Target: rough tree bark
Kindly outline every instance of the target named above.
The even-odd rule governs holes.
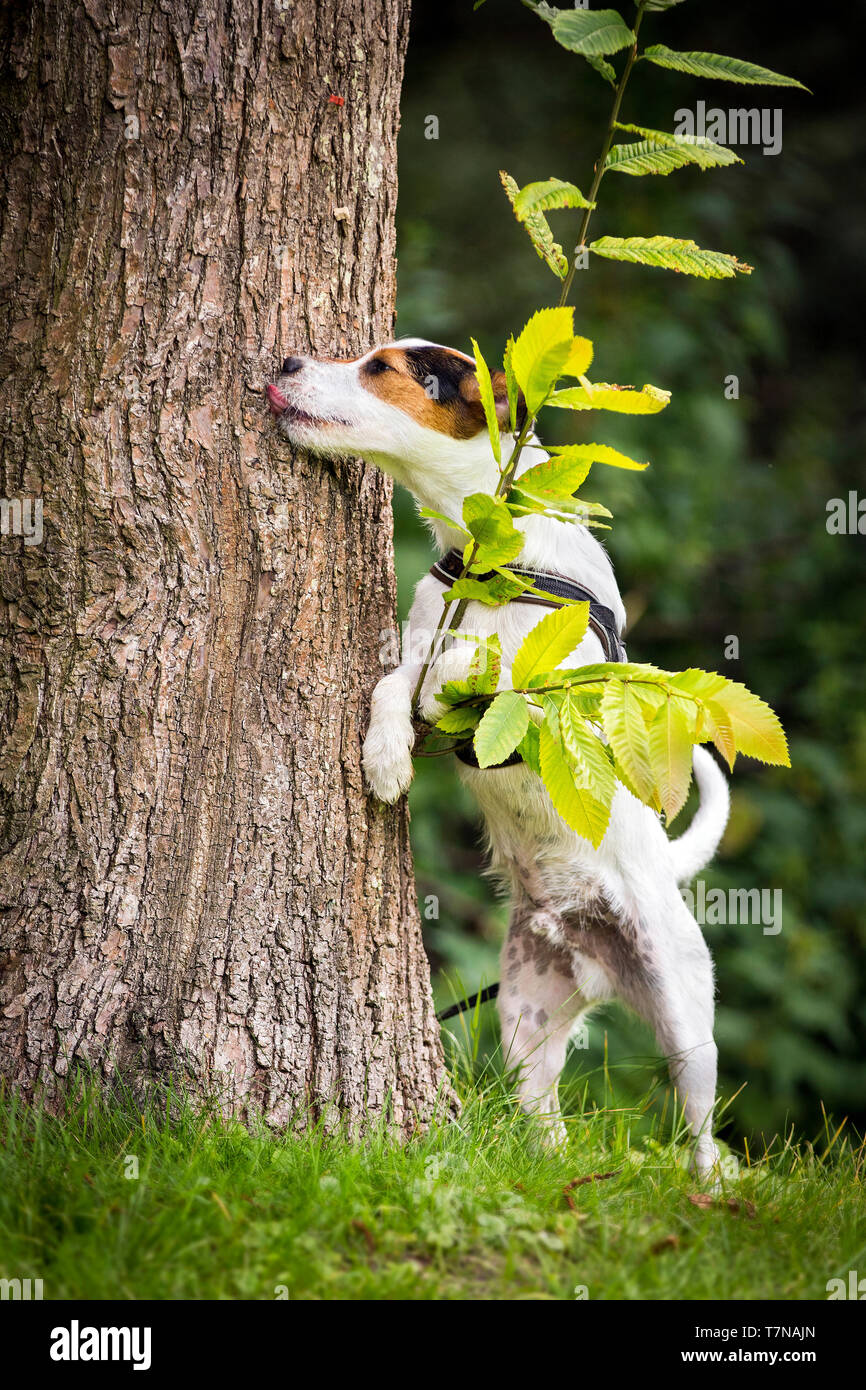
[[[273,434],[260,393],[287,351],[352,356],[393,330],[396,129],[409,0],[35,0],[3,11],[1,266],[2,496],[44,498],[43,544],[3,536],[0,807],[0,1072],[25,1092],[59,1093],[58,1082],[81,1060],[107,1080],[116,1069],[139,1080],[179,1069],[200,1088],[216,1087],[232,1113],[263,1112],[273,1125],[335,1105],[357,1127],[389,1106],[404,1130],[429,1113],[444,1074],[414,896],[405,811],[374,809],[361,786],[360,740],[383,631],[395,622],[388,483],[361,464],[333,467],[294,456]]]

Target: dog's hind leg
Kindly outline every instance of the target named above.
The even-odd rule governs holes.
[[[569,1038],[581,1014],[591,1005],[572,975],[571,953],[551,942],[549,914],[543,912],[544,921],[535,921],[525,902],[516,906],[502,953],[500,989],[498,1003],[505,1066],[518,1071],[517,1088],[521,1109],[542,1119],[544,1141],[555,1147],[564,1145],[567,1137],[559,1108],[558,1083],[564,1065]]]
[[[720,1154],[712,1138],[717,1072],[717,1050],[713,1035],[714,1015],[714,981],[711,957],[699,927],[676,893],[677,909],[670,914],[667,925],[674,946],[666,954],[660,989],[650,995],[644,1015],[654,1028],[660,1048],[668,1059],[669,1071],[683,1106],[684,1115],[695,1141],[693,1166],[700,1175],[709,1174],[718,1164]]]
[[[701,1175],[713,1170],[719,1158],[712,1134],[717,1070],[717,1051],[713,1037],[714,989],[711,957],[698,925],[672,883],[669,891],[661,889],[650,905],[645,899],[639,915],[631,922],[621,922],[603,905],[595,917],[571,922],[570,940],[605,969],[618,996],[653,1028],[695,1142],[693,1165]]]

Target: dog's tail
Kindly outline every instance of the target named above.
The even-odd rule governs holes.
[[[708,863],[715,853],[727,823],[730,801],[727,781],[713,756],[704,748],[698,746],[694,747],[693,764],[696,781],[700,795],[700,803],[689,827],[679,838],[669,842],[677,883],[686,883]]]

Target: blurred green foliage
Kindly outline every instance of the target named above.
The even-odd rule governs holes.
[[[599,438],[653,463],[642,476],[597,468],[582,491],[615,512],[608,542],[629,612],[629,656],[678,670],[696,664],[745,682],[778,710],[790,737],[793,771],[770,770],[742,759],[733,776],[733,813],[720,855],[705,876],[708,887],[782,889],[785,918],[778,936],[748,924],[704,927],[717,965],[721,1095],[730,1096],[746,1083],[730,1110],[733,1138],[815,1123],[821,1105],[863,1127],[866,1117],[866,887],[866,713],[861,580],[865,538],[826,532],[827,500],[866,486],[862,400],[860,270],[866,211],[852,196],[863,165],[865,131],[856,108],[853,43],[842,18],[780,32],[776,7],[710,7],[695,0],[645,22],[646,41],[745,57],[802,79],[815,94],[709,83],[641,65],[631,81],[621,119],[672,130],[675,112],[704,98],[708,106],[782,108],[784,148],[776,158],[744,146],[745,167],[605,181],[592,235],[676,235],[743,258],[756,268],[747,280],[705,283],[661,271],[593,261],[574,281],[575,329],[596,341],[595,379],[671,388],[673,403],[660,417],[573,417],[549,411],[541,432],[547,442]],[[470,333],[492,361],[535,308],[555,302],[559,285],[534,254],[499,188],[498,169],[507,168],[521,184],[553,175],[588,186],[610,105],[611,89],[582,61],[556,47],[546,26],[514,0],[492,0],[480,10],[449,2],[416,6],[403,95],[399,214],[398,329],[469,350]],[[419,891],[440,896],[440,916],[424,929],[433,968],[470,987],[498,977],[497,954],[507,912],[483,877],[477,818],[448,759],[421,763],[411,797]],[[604,1046],[624,1088],[639,1093],[659,1063],[648,1031],[615,1007],[596,1017],[589,1051],[576,1054],[581,1071],[598,1069]],[[397,496],[395,513],[401,618],[434,552],[407,496]],[[553,232],[568,247],[577,215],[552,213]],[[485,1046],[498,1045],[494,1009],[488,1005]],[[725,379],[739,380],[739,399],[725,399]],[[725,659],[730,636],[739,641],[739,660]],[[439,998],[452,997],[439,973]]]

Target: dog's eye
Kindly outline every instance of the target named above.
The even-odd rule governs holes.
[[[378,375],[391,370],[396,370],[382,359],[374,358],[366,365],[365,370],[367,374],[374,375]]]

